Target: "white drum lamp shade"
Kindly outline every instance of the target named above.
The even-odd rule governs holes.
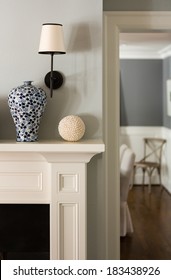
[[[42,25],[41,35],[40,39],[39,52],[41,54],[52,54],[50,53],[59,54],[64,54],[66,53],[65,50],[63,32],[63,28],[62,24],[48,23],[46,23]]]

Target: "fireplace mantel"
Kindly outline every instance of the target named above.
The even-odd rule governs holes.
[[[102,140],[84,140],[77,142],[51,141],[26,142],[4,141],[0,141],[0,203],[7,204],[34,203],[46,203],[50,204],[50,253],[51,259],[86,259],[86,233],[87,229],[86,220],[86,187],[87,175],[86,168],[87,164],[95,154],[104,152],[105,147]]]

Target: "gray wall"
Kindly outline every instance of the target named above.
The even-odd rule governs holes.
[[[121,126],[162,126],[163,111],[162,102],[162,60],[125,60],[120,60],[121,75],[120,73],[121,81],[120,85],[121,89],[120,101],[121,111],[120,122]]]
[[[148,11],[167,11],[171,10],[171,1],[169,0],[147,0],[143,1],[133,0],[103,0],[103,10],[106,11]]]
[[[102,32],[102,0],[89,0],[85,2],[84,0],[42,0],[32,0],[28,1],[18,0],[1,0],[0,17],[0,32],[1,36],[0,57],[0,71],[1,75],[0,92],[0,139],[15,139],[15,129],[13,121],[10,115],[7,103],[7,97],[9,92],[12,88],[22,84],[26,80],[32,80],[34,85],[42,87],[47,92],[48,98],[48,103],[41,124],[39,132],[39,139],[54,139],[59,137],[57,126],[60,120],[65,116],[71,114],[76,114],[81,115],[86,125],[86,138],[92,138],[101,137],[102,133],[102,127],[101,123],[102,115],[102,87],[101,83],[102,67],[102,40],[101,36]],[[66,55],[56,55],[54,58],[54,69],[62,72],[65,78],[65,82],[63,86],[54,92],[53,99],[49,98],[49,90],[44,83],[44,77],[50,70],[50,56],[38,54],[41,27],[44,22],[58,22],[63,24],[66,50]],[[80,12],[75,14],[75,6]]]

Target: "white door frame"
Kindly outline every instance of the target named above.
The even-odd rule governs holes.
[[[104,63],[103,68],[103,83],[104,87],[103,89],[104,95],[103,102],[104,106],[103,108],[104,116],[103,114],[104,139],[106,150],[104,159],[106,195],[106,259],[120,259],[120,200],[119,177],[119,154],[120,120],[120,89],[119,85],[120,81],[119,50],[119,34],[122,32],[156,32],[154,31],[162,32],[171,31],[171,12],[104,12],[104,25],[103,29],[104,33],[103,42],[104,42],[103,51],[103,59]]]

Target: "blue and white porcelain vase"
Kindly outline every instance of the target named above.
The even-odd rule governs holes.
[[[46,106],[47,101],[46,94],[41,88],[37,88],[32,85],[32,81],[25,81],[24,84],[18,87],[11,90],[8,96],[8,103],[10,110],[16,129],[16,140],[19,142],[32,142],[38,140],[38,132],[41,119]]]

